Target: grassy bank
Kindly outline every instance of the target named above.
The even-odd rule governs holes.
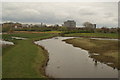
[[[34,44],[33,42],[36,40],[38,40],[48,38],[55,36],[57,35],[53,34],[49,34],[35,33],[16,33],[14,34],[5,34],[3,35],[3,39],[6,40],[14,42],[16,44],[13,46],[3,47],[3,65],[2,63],[3,69],[3,75],[2,73],[3,78],[46,78],[45,71],[45,69],[44,71],[48,58],[48,54],[46,50],[42,47]],[[17,40],[10,38],[13,36],[28,38],[25,40]]]
[[[70,34],[66,34],[63,36],[70,37],[94,37],[107,38],[116,38],[117,39],[118,38],[118,34],[114,33],[72,33]]]
[[[73,38],[75,39],[71,39],[63,40],[66,42],[70,44],[73,44],[73,46],[79,47],[83,49],[88,50],[90,54],[90,57],[95,59],[96,60],[106,64],[110,66],[114,68],[120,69],[120,65],[118,65],[118,41],[104,40],[99,40],[84,38]],[[98,55],[92,55],[95,53],[100,54]],[[108,63],[114,63],[112,64],[107,64]]]

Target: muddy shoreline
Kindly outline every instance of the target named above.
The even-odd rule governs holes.
[[[75,47],[81,48],[87,50],[88,51],[90,56],[88,57],[95,59],[95,60],[105,64],[113,68],[113,69],[117,69],[120,70],[119,64],[116,62],[114,61],[116,60],[111,59],[114,57],[108,56],[104,56],[104,55],[97,52],[97,51],[90,48],[83,46],[86,44],[82,45],[77,44],[77,42],[71,41],[76,38],[72,38],[74,39],[70,39],[62,40],[65,42],[69,44],[71,44]],[[97,55],[92,55],[95,53],[99,54]],[[108,63],[114,63],[112,64],[106,64]],[[107,58],[107,59],[106,60],[106,58]],[[109,59],[110,59],[110,60],[109,61]]]
[[[113,39],[120,39],[119,37],[117,38],[104,37],[100,37],[92,36],[62,36],[65,37],[77,37],[90,38],[100,38]]]
[[[38,70],[40,71],[38,72],[42,72],[42,73],[45,77],[49,78],[48,74],[47,76],[45,70],[45,69],[48,63],[49,59],[49,54],[47,50],[42,46],[37,44],[34,44],[41,48],[41,49],[45,52],[43,53],[46,58],[44,62],[44,64],[42,64],[41,68],[40,65]]]
[[[35,43],[37,41],[48,39],[55,37],[57,36],[52,36],[52,37],[40,39],[39,40],[35,40],[34,39],[33,44],[36,45],[44,51],[44,53],[43,53],[46,58],[44,62],[44,65],[43,63],[41,68],[39,65],[39,70],[38,68],[39,72],[43,72],[42,73],[45,77],[46,78],[48,79],[46,80],[56,80],[54,78],[46,74],[46,68],[48,64],[49,58],[49,54],[48,50],[47,50],[42,46]]]

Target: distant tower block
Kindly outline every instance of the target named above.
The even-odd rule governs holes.
[[[76,22],[73,20],[68,20],[64,22],[64,26],[66,27],[75,28],[76,26]]]
[[[93,28],[97,29],[96,28],[96,24],[93,24]]]

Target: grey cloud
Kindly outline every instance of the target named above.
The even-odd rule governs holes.
[[[97,3],[81,3],[83,2],[75,3],[29,3],[31,2],[25,3],[15,3],[11,2],[13,3],[3,3],[2,10],[3,16],[3,21],[15,21],[19,22],[34,23],[38,23],[42,22],[48,24],[56,24],[56,23],[60,24],[64,23],[62,22],[69,19],[74,19],[77,23],[78,26],[81,26],[83,22],[89,21],[97,24],[102,26],[104,25],[109,26],[110,24],[112,28],[113,27],[117,26],[117,12],[118,14],[117,7],[117,3]]]

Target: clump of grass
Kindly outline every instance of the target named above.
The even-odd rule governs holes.
[[[63,36],[67,36],[72,37],[70,36],[75,37],[94,37],[107,38],[114,38],[118,39],[119,38],[117,33],[69,33],[71,34],[66,34]]]

